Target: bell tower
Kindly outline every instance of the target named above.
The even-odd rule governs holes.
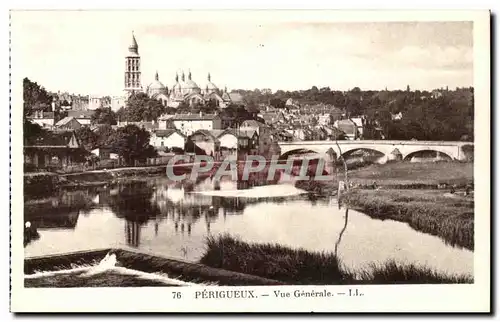
[[[143,91],[142,88],[140,66],[140,57],[138,51],[138,46],[137,42],[133,33],[132,34],[132,42],[128,48],[128,53],[125,60],[124,89],[128,97],[129,96],[134,93]]]

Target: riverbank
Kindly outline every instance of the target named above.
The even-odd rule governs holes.
[[[294,249],[276,244],[267,244],[247,243],[228,235],[223,235],[216,237],[209,237],[207,241],[207,250],[199,263],[208,266],[262,277],[293,285],[325,285],[348,284],[440,284],[473,283],[473,277],[464,275],[456,275],[437,272],[427,267],[413,264],[399,263],[392,261],[380,264],[373,264],[370,268],[355,272],[345,269],[339,259],[332,253],[311,252],[303,249]]]
[[[60,174],[48,172],[28,173],[24,173],[24,195],[33,198],[42,198],[51,195],[61,189],[75,189],[89,187],[96,187],[108,185],[126,181],[141,180],[156,176],[164,175],[166,171],[166,165],[162,166],[138,167],[112,169],[108,170],[99,170],[69,174]],[[186,171],[184,167],[177,167],[181,171]]]
[[[385,189],[375,190],[353,189],[342,196],[342,201],[347,207],[360,211],[373,218],[384,220],[388,219],[407,223],[415,230],[440,237],[448,244],[474,250],[474,201],[473,197],[460,196],[439,190],[403,190]]]
[[[449,187],[453,186],[461,188],[474,184],[473,163],[457,162],[409,163],[411,162],[391,162],[384,164],[373,164],[363,168],[359,168],[348,172],[349,182],[356,186],[364,187],[373,185],[374,181],[379,186],[383,186],[396,189],[403,189],[407,188],[412,189],[428,188],[435,189],[439,187]],[[343,173],[339,173],[341,180],[343,180]]]
[[[394,220],[407,223],[416,230],[440,237],[448,244],[474,250],[474,199],[473,194],[465,196],[465,187],[473,187],[473,163],[448,162],[428,163],[412,163],[400,162],[380,165],[376,164],[360,169],[353,170],[348,172],[348,179],[351,189],[341,195],[341,202],[350,208],[358,210],[373,218]],[[298,181],[295,186],[316,195],[336,195],[338,187],[338,180],[343,180],[343,174],[339,175],[334,181]]]

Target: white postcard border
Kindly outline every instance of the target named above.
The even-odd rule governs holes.
[[[475,281],[474,285],[443,285],[357,286],[364,296],[345,298],[341,297],[325,298],[292,298],[280,299],[273,297],[273,291],[315,290],[320,291],[326,289],[335,293],[357,288],[353,285],[346,286],[216,287],[217,290],[253,290],[255,294],[269,294],[269,296],[252,299],[195,299],[195,293],[204,290],[211,290],[215,287],[151,288],[147,287],[135,288],[42,289],[28,289],[23,287],[23,272],[24,248],[22,243],[23,211],[22,100],[22,62],[16,54],[16,13],[12,14],[11,82],[12,142],[12,215],[11,237],[12,267],[12,312],[88,312],[92,311],[105,312],[321,312],[404,312],[412,311],[429,312],[484,312],[490,310],[490,104],[490,22],[489,11],[307,11],[266,12],[231,12],[235,22],[257,16],[262,20],[271,19],[276,22],[288,20],[297,21],[399,21],[413,20],[426,21],[457,21],[474,20],[474,74],[475,108],[475,241],[474,259]],[[185,12],[179,15],[215,20],[227,14],[214,12],[207,17],[207,13]],[[182,299],[176,301],[172,297],[172,291],[182,292]]]

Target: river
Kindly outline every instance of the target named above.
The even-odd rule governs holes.
[[[247,184],[223,180],[220,184],[220,190],[214,190],[214,185],[209,178],[187,185],[169,181],[165,178],[152,178],[145,181],[128,183],[117,186],[91,189],[61,193],[35,205],[25,206],[25,218],[38,228],[41,237],[25,245],[25,256],[36,256],[97,248],[120,247],[130,247],[160,255],[196,262],[204,254],[206,236],[228,233],[250,242],[273,243],[315,251],[336,252],[345,267],[355,270],[368,267],[372,263],[382,263],[392,259],[404,263],[414,263],[428,266],[442,272],[473,275],[473,252],[467,250],[446,245],[440,238],[415,231],[407,224],[393,221],[373,219],[362,213],[340,207],[335,198],[313,198],[303,191],[290,184],[280,184],[251,187]]]

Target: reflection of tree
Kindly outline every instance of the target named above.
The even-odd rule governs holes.
[[[109,195],[109,205],[117,217],[124,218],[129,221],[136,222],[143,224],[159,215],[160,213],[156,205],[151,202],[151,200],[153,193],[153,189],[143,182],[137,182],[135,183],[127,184],[120,187],[117,195]]]
[[[346,208],[344,219],[345,219],[343,228],[342,229],[340,233],[337,241],[335,245],[335,249],[334,253],[337,258],[338,251],[338,247],[341,241],[343,235],[347,227],[348,221],[348,209]]]
[[[30,204],[25,204],[24,209],[24,221],[30,221],[33,227],[40,228],[49,228],[74,229],[78,220],[80,214],[84,214],[93,207],[92,199],[96,196],[87,191],[63,191],[58,195],[45,200],[42,202]]]
[[[140,238],[141,226],[150,220],[157,217],[160,213],[156,205],[151,202],[151,198],[153,194],[153,189],[144,182],[138,182],[120,186],[117,194],[109,196],[109,205],[117,217],[126,219],[125,228],[126,240],[128,245],[134,247],[138,247],[140,243]]]

